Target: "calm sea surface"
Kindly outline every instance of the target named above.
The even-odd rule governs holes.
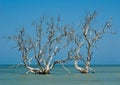
[[[92,66],[96,71],[96,73],[82,74],[77,71],[74,67],[75,66],[65,66],[72,72],[70,73],[66,72],[62,67],[63,66],[56,66],[51,73],[52,74],[46,75],[40,75],[34,74],[28,73],[30,74],[25,74],[25,73],[27,70],[23,67],[15,68],[11,66],[7,65],[1,65],[0,68],[0,85],[120,85],[120,67],[119,65],[115,66],[116,65],[112,66]]]

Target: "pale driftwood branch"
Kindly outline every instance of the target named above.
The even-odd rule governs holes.
[[[65,67],[63,63],[62,62],[62,66],[70,75],[71,71]]]

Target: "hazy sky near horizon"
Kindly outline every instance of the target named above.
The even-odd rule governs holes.
[[[116,35],[107,35],[100,41],[99,41],[97,45],[98,45],[94,55],[93,56],[92,64],[120,64],[120,27],[120,0],[0,0],[0,64],[15,64],[20,63],[20,56],[17,50],[13,48],[13,42],[2,37],[15,34],[19,27],[24,25],[28,31],[32,32],[30,28],[33,21],[37,21],[40,17],[44,15],[47,16],[56,16],[59,14],[60,14],[63,21],[69,23],[81,21],[79,20],[84,17],[87,12],[92,12],[95,10],[97,11],[97,15],[96,24],[99,26],[103,25],[109,18],[112,18],[112,29],[110,29],[114,32],[116,32]]]

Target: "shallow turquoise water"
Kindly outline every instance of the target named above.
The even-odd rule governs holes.
[[[1,64],[0,69],[0,85],[120,85],[120,66],[93,66],[93,67],[96,71],[96,73],[82,74],[77,71],[74,67],[75,66],[66,66],[71,72],[70,74],[63,69],[62,66],[56,66],[51,73],[52,74],[46,75],[29,74],[25,74],[26,70],[27,71],[26,69],[22,67],[16,68],[14,68],[10,66],[2,66]]]

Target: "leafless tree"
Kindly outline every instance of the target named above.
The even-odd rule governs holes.
[[[56,20],[52,17],[48,20],[44,17],[42,17],[39,22],[40,23],[33,23],[36,29],[36,35],[37,37],[35,39],[31,37],[25,32],[25,28],[24,27],[19,31],[18,35],[10,36],[9,39],[15,40],[17,44],[17,46],[22,55],[22,57],[23,63],[28,70],[27,74],[29,72],[30,72],[38,74],[49,74],[51,70],[52,70],[55,65],[55,64],[62,63],[65,61],[63,60],[56,60],[55,62],[54,58],[57,54],[59,52],[64,48],[68,46],[70,42],[72,34],[73,34],[73,30],[68,29],[68,26],[66,25],[61,25],[60,21],[60,17],[56,18],[58,19]],[[34,62],[37,67],[33,67],[32,64]]]
[[[78,30],[80,30],[79,35],[77,31],[75,31],[74,27],[70,25],[62,25],[60,22],[60,17],[56,18],[58,19],[56,21],[52,16],[51,19],[47,19],[44,17],[41,18],[39,22],[40,23],[33,23],[36,29],[36,38],[34,38],[27,34],[24,27],[19,31],[18,35],[10,36],[9,39],[12,39],[16,41],[17,45],[18,48],[22,55],[22,57],[23,63],[28,70],[27,74],[29,72],[30,72],[38,74],[49,74],[56,64],[66,63],[67,61],[74,60],[74,64],[76,69],[82,73],[86,73],[91,72],[89,71],[95,72],[95,70],[91,68],[90,64],[92,57],[93,53],[93,49],[96,45],[96,42],[102,38],[104,34],[109,33],[110,33],[109,31],[111,27],[111,20],[107,21],[101,28],[96,28],[92,27],[92,23],[95,19],[96,15],[96,11],[95,11],[92,13],[88,14],[85,18],[84,23],[80,26]],[[63,51],[61,50],[69,46],[70,43],[72,43],[73,47],[68,51],[68,55],[66,58],[57,60],[54,59],[58,52]],[[83,48],[86,47],[86,55],[82,55],[81,49]],[[80,61],[82,61],[84,66],[82,67],[78,65],[79,60]],[[36,66],[37,67],[33,67],[32,64],[33,62]],[[65,68],[68,72],[69,70]]]
[[[91,69],[93,73],[94,72],[96,71],[90,67],[90,63],[93,53],[93,49],[95,46],[97,41],[101,39],[104,34],[109,33],[110,33],[109,30],[111,27],[111,20],[107,21],[104,26],[99,29],[96,29],[92,28],[91,23],[92,25],[92,21],[95,19],[96,15],[96,11],[92,12],[94,13],[88,14],[85,18],[85,20],[81,28],[83,29],[81,30],[83,30],[81,34],[82,34],[82,38],[81,36],[76,36],[75,39],[75,43],[77,46],[77,48],[72,52],[75,52],[74,56],[73,56],[75,61],[74,65],[76,66],[74,67],[82,73],[88,73]],[[85,58],[81,53],[81,51],[80,51],[83,45],[87,46],[86,47],[87,51],[86,53],[87,55]],[[84,67],[82,67],[78,66],[78,60],[82,60],[84,63]],[[79,39],[80,38],[82,39]]]

